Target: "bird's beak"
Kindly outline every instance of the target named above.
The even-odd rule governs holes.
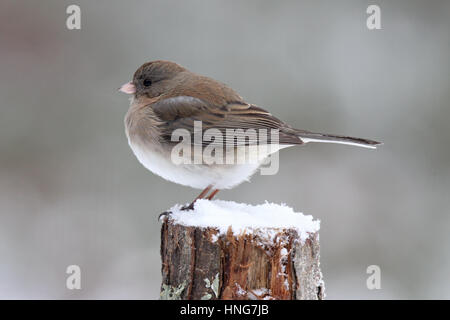
[[[124,93],[129,94],[134,94],[136,92],[136,88],[135,86],[132,82],[128,82],[121,86],[118,90]]]

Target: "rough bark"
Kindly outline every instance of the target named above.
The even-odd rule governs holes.
[[[280,229],[270,228],[254,230],[235,236],[230,228],[226,234],[219,234],[218,230],[214,228],[189,227],[174,223],[169,216],[164,219],[161,231],[162,282],[161,289],[161,299],[289,299],[324,299],[324,285],[319,265],[319,233],[313,233],[303,244],[300,240],[297,231],[293,229]]]

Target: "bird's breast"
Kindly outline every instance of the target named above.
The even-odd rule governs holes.
[[[158,125],[160,121],[153,111],[151,107],[147,106],[143,106],[135,101],[132,101],[129,109],[126,115],[124,120],[125,128],[125,132],[129,142],[138,141],[142,141],[146,143],[151,144],[155,146],[160,146],[160,130],[158,129]]]

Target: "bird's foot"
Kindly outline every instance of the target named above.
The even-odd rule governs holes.
[[[162,219],[168,218],[168,216],[173,212],[169,211],[164,211],[166,212],[162,212],[158,217],[158,221],[160,221]]]
[[[183,206],[181,209],[181,210],[186,211],[192,210],[194,209],[194,205],[195,201],[191,203],[191,204]]]
[[[193,202],[188,205],[184,205],[184,206],[179,209],[185,211],[193,210],[194,208],[194,203],[196,202]],[[173,212],[169,211],[164,211],[166,212],[162,212],[158,217],[158,221],[162,220],[160,219],[168,218],[168,216]]]

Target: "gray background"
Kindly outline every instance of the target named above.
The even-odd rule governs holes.
[[[450,116],[450,2],[442,1],[113,1],[1,1],[0,13],[0,298],[158,298],[160,271],[158,214],[176,203],[186,203],[196,195],[197,190],[169,183],[145,170],[137,161],[129,148],[124,134],[123,119],[128,107],[128,96],[116,92],[117,87],[130,79],[136,68],[145,61],[157,59],[173,60],[196,72],[210,76],[232,86],[248,101],[264,107],[297,128],[378,139],[386,143],[377,151],[337,145],[316,144],[281,151],[279,173],[274,176],[254,176],[251,182],[220,193],[218,198],[256,204],[266,201],[282,202],[321,220],[321,259],[328,298],[450,298],[450,220],[449,213],[450,161],[448,120]],[[66,267],[72,263],[82,267],[82,289],[72,291],[65,289]],[[82,12],[82,30],[66,30],[66,5],[80,4]],[[382,10],[382,30],[370,31],[366,28],[366,6],[376,3]],[[373,264],[380,265],[382,273],[382,289],[370,291],[366,288],[366,267]]]

